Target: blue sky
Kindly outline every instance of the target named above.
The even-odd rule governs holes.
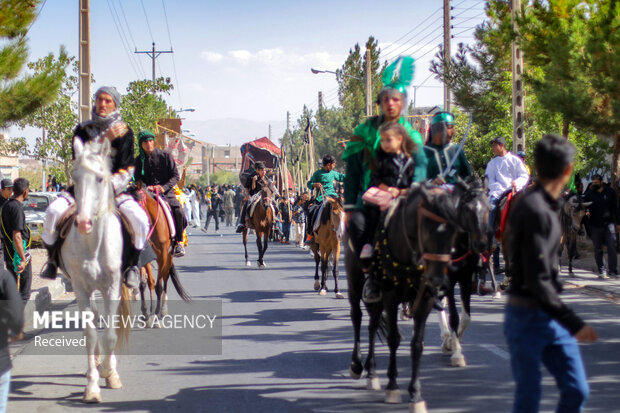
[[[381,2],[362,0],[275,1],[121,0],[95,0],[91,3],[91,40],[92,70],[97,83],[93,86],[115,85],[123,94],[128,83],[137,78],[151,78],[151,62],[147,55],[134,55],[133,50],[150,50],[154,40],[159,50],[174,49],[174,61],[170,54],[162,54],[157,60],[157,75],[170,76],[176,88],[167,99],[174,108],[195,107],[197,112],[185,114],[188,124],[196,125],[198,137],[212,142],[219,139],[199,127],[209,119],[238,118],[274,124],[273,134],[277,137],[282,134],[287,110],[295,117],[301,113],[304,104],[316,108],[318,91],[323,91],[327,105],[337,104],[335,76],[329,74],[313,75],[309,68],[334,70],[342,65],[350,48],[356,43],[363,45],[371,34],[378,39],[381,47],[388,51],[381,56],[392,58],[404,50],[417,56],[427,54],[417,62],[414,86],[428,78],[428,63],[434,54],[433,48],[441,42],[441,0],[409,2],[386,0]],[[72,56],[78,54],[78,0],[47,0],[29,33],[31,61],[58,50],[63,44]],[[471,28],[482,21],[484,1],[480,0],[452,0],[455,30],[454,49],[458,42],[471,42]],[[441,104],[442,92],[436,79],[429,79],[417,91],[417,106]],[[391,44],[412,29],[412,33],[401,40],[401,49]],[[170,37],[167,30],[164,5],[167,11]]]

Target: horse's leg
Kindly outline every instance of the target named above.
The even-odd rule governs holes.
[[[374,303],[367,306],[370,320],[368,329],[369,333],[369,342],[367,359],[364,367],[367,372],[367,390],[381,390],[380,382],[376,372],[375,347],[377,333],[379,326],[383,307],[381,303]]]
[[[95,353],[95,348],[97,344],[97,331],[91,323],[86,323],[86,327],[84,329],[84,333],[86,345],[88,369],[86,374],[87,380],[87,385],[83,397],[83,401],[86,403],[97,403],[101,402],[101,392],[98,384],[99,378]],[[81,313],[92,312],[89,295],[80,287],[78,286],[75,290],[76,299]]]
[[[328,248],[323,248],[318,252],[320,252],[321,272],[321,288],[319,294],[324,296],[328,290],[326,283],[327,273],[329,261],[329,253]]]
[[[390,298],[384,297],[385,312],[387,316],[388,330],[388,337],[387,339],[390,353],[389,358],[389,364],[387,372],[388,382],[386,389],[385,403],[396,404],[402,402],[400,391],[398,387],[397,380],[398,371],[397,370],[397,361],[396,354],[400,341],[400,334],[398,330],[397,321],[398,303],[392,293]]]
[[[419,379],[419,371],[421,358],[423,350],[423,341],[426,321],[433,306],[433,299],[432,298],[426,298],[420,302],[420,306],[413,315],[414,321],[413,335],[411,343],[411,356],[412,360],[411,379],[409,384],[410,406],[410,412],[415,413],[427,413],[426,404],[423,399],[421,393],[421,387]]]
[[[442,307],[443,307],[441,311],[438,311],[438,321],[440,329],[440,335],[442,342],[442,352],[445,354],[452,354],[452,349],[450,341],[450,329],[447,318],[445,308],[447,298],[445,298],[441,301]]]
[[[258,258],[257,263],[259,268],[262,268],[262,264],[263,264],[262,258],[263,258],[261,253],[262,251],[262,239],[261,241],[262,234],[257,228],[256,231],[256,243],[258,251]]]
[[[252,266],[248,258],[247,243],[247,241],[248,231],[246,227],[244,227],[242,236],[245,254],[245,265],[248,267]]]
[[[148,314],[145,296],[145,292],[147,287],[147,280],[148,276],[147,273],[149,267],[150,269],[150,264],[146,264],[145,266],[140,269],[141,278],[140,279],[139,289],[141,302],[141,312],[145,319],[148,318]],[[151,305],[152,307],[152,300]],[[152,272],[152,267],[151,270]]]
[[[147,268],[147,285],[149,292],[150,299],[150,303],[149,314],[153,314],[153,295],[155,284],[155,280],[153,276],[152,265],[148,264],[150,265]]]
[[[471,319],[471,302],[472,278],[468,271],[465,277],[461,277],[459,284],[460,288],[461,308],[461,320],[460,320],[457,332],[458,340],[462,341],[463,336],[466,329],[470,323]],[[471,266],[475,268],[475,264]],[[475,269],[471,272],[475,272]]]
[[[264,257],[268,247],[268,240],[270,232],[271,232],[270,229],[267,229],[263,236],[263,247],[261,261],[263,265],[263,268],[267,266],[266,265],[264,261]]]
[[[122,388],[122,384],[116,368],[116,358],[114,352],[117,341],[116,327],[113,322],[105,327],[102,343],[103,341],[104,358],[99,370],[101,377],[106,379],[106,387],[116,389]],[[118,310],[120,297],[120,293],[112,289],[104,298],[104,316],[111,319],[118,314]],[[120,324],[129,320],[120,320]],[[121,277],[120,272],[117,277]]]
[[[451,360],[451,365],[455,367],[463,367],[466,365],[464,356],[463,356],[457,332],[460,328],[461,324],[459,318],[454,292],[454,285],[452,285],[448,293],[448,301],[450,316],[450,341],[452,353]],[[462,295],[463,288],[461,284],[461,293]]]
[[[321,288],[321,285],[319,279],[319,262],[320,264],[319,248],[318,244],[316,242],[312,242],[310,246],[310,248],[314,255],[315,266],[314,285],[314,290],[317,291]]]
[[[338,285],[339,267],[340,247],[340,243],[338,240],[335,247],[332,251],[333,259],[333,274],[335,285],[335,292],[336,298],[341,299],[345,297],[340,291]]]
[[[354,296],[353,294],[349,294],[350,311],[350,315],[354,331],[354,345],[351,363],[349,369],[350,376],[354,379],[360,379],[363,372],[362,360],[360,344],[361,323],[362,319],[361,300],[358,296]]]

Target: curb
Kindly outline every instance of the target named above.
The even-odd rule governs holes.
[[[25,326],[32,325],[33,315],[34,311],[43,311],[49,308],[59,297],[68,292],[72,291],[72,289],[70,281],[61,275],[47,285],[38,289],[32,293],[30,299],[26,304],[24,310],[24,318]]]

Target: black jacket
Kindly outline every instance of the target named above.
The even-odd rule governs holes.
[[[111,141],[112,173],[115,173],[122,169],[128,169],[129,167],[134,165],[134,135],[132,130],[127,125],[128,132],[124,135]],[[90,141],[95,137],[90,135],[87,129],[86,129],[80,124],[74,129],[74,135],[80,138],[85,143]],[[75,159],[74,153],[71,158]]]
[[[509,265],[509,274],[512,278],[511,284],[508,290],[508,294],[530,299],[573,334],[580,330],[585,324],[575,313],[562,302],[559,296],[562,288],[558,279],[559,273],[559,255],[561,235],[561,226],[558,215],[560,208],[559,202],[554,200],[541,186],[537,185],[527,190],[511,209],[508,217],[509,249],[508,253]]]
[[[5,373],[10,370],[12,365],[9,352],[7,339],[8,339],[9,330],[14,333],[18,333],[22,331],[24,320],[23,313],[24,305],[17,289],[16,281],[9,272],[2,268],[0,271],[0,375]]]
[[[179,176],[177,168],[173,158],[169,152],[156,148],[149,156],[145,156],[144,161],[139,155],[135,160],[135,167],[134,176],[136,181],[140,181],[147,186],[156,185],[160,185],[163,187],[165,196],[174,195],[173,187],[179,182]],[[144,173],[142,172],[144,165]]]
[[[403,189],[409,187],[413,180],[415,169],[415,164],[412,157],[408,157],[403,154],[388,154],[379,147],[376,157],[373,162],[370,185],[377,186],[382,183],[390,187],[395,187]]]
[[[219,214],[222,209],[223,201],[223,200],[220,194],[213,194],[211,198],[211,206],[209,210],[209,212],[215,214]]]
[[[591,189],[585,192],[583,200],[593,202],[588,208],[590,214],[588,221],[589,225],[597,227],[603,227],[611,223],[616,225],[620,224],[617,212],[617,197],[615,193],[611,188],[606,187],[600,192]]]

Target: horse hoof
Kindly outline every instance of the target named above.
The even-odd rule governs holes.
[[[258,267],[260,269],[266,269],[266,265],[263,263],[264,264],[259,264]]]
[[[158,328],[159,326],[160,325],[155,323],[157,316],[153,314],[154,315],[149,316],[148,320],[147,318],[146,327],[149,328]]]
[[[402,403],[402,401],[401,394],[399,389],[394,389],[396,390],[386,390],[385,401],[386,404],[398,404]]]
[[[320,289],[320,282],[317,280],[315,280],[314,285],[314,290],[317,291]]]
[[[344,295],[340,292],[337,292],[335,295],[337,299],[344,299]]]
[[[410,403],[409,406],[409,412],[412,413],[428,413],[425,401],[420,401],[422,402]]]
[[[452,354],[453,351],[450,343],[449,340],[445,340],[442,345],[442,347],[441,349],[443,354]]]
[[[464,356],[461,355],[460,357],[452,357],[451,360],[451,365],[454,367],[466,367],[466,362]]]
[[[250,261],[246,261],[245,266],[247,267],[251,267],[251,262]]]
[[[326,295],[326,291],[325,289],[321,289],[319,292],[319,295],[324,296]]]
[[[356,365],[353,363],[352,363],[349,368],[349,373],[352,379],[358,380],[361,378],[363,370],[363,368],[360,363],[360,365]],[[359,372],[354,371],[356,370],[359,370]],[[358,368],[354,368],[355,365]]]
[[[106,378],[106,387],[112,389],[118,389],[122,388],[122,383],[118,374],[117,372]]]
[[[502,297],[502,295],[500,291],[498,291],[494,293],[493,298],[494,299],[498,299]]]
[[[381,386],[380,381],[378,377],[367,378],[367,382],[366,389],[368,390],[372,390],[377,391],[381,390]]]
[[[101,398],[101,393],[99,392],[90,391],[85,391],[83,398],[83,402],[86,403],[101,403],[102,399]]]

